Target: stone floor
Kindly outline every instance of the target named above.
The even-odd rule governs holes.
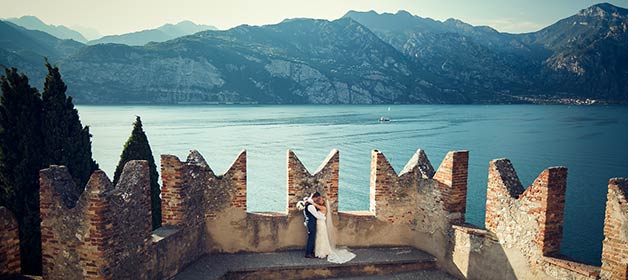
[[[438,270],[422,270],[418,271],[398,273],[385,275],[379,275],[361,276],[338,278],[326,278],[332,280],[362,280],[360,279],[369,280],[454,280],[458,279],[450,275],[445,272]]]
[[[436,259],[427,253],[411,247],[390,247],[386,248],[360,248],[350,249],[358,256],[350,262],[343,264],[334,264],[322,259],[304,259],[302,250],[287,251],[268,253],[247,253],[206,255],[186,268],[173,279],[180,280],[203,279],[217,279],[228,273],[246,273],[258,271],[277,271],[281,275],[280,271],[296,271],[304,269],[319,269],[333,271],[344,270],[343,275],[347,275],[347,271],[358,271],[362,268],[372,269],[372,267],[386,267],[384,271],[392,269],[390,275],[371,275],[351,274],[346,278],[334,278],[338,279],[456,279],[445,273],[434,269]],[[414,265],[424,263],[427,269],[412,271],[395,271],[395,268],[410,264]]]

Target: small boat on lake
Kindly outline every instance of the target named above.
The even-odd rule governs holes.
[[[379,122],[390,122],[391,120],[392,119],[388,118],[382,116],[379,118]]]

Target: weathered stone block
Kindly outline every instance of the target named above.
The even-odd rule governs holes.
[[[0,206],[0,278],[18,275],[21,273],[20,250],[18,225],[17,221],[11,211],[4,207]]]
[[[468,164],[469,152],[467,151],[454,151],[447,154],[438,169],[433,178],[438,184],[439,189],[442,194],[445,207],[449,213],[448,218],[451,223],[464,223],[465,221],[467,190]]]
[[[319,191],[329,202],[333,215],[337,214],[338,210],[339,154],[339,150],[334,149],[329,154],[316,171],[312,174],[308,171],[293,151],[287,150],[287,204],[286,208],[288,212],[292,212],[296,211],[296,203],[304,197],[314,192]]]
[[[96,171],[92,174],[84,192],[78,197],[78,202],[66,198],[76,189],[67,168],[60,166],[53,166],[40,172],[40,208],[42,220],[42,232],[43,276],[47,279],[109,279],[135,275],[142,256],[151,241],[150,187],[148,165],[146,161],[130,161],[125,165],[119,182],[115,187],[103,171]]]
[[[628,179],[622,178],[609,179],[604,228],[604,237],[602,255],[601,279],[628,279]]]
[[[563,167],[554,167],[544,170],[537,178],[531,186],[524,190],[510,161],[506,159],[500,159],[490,161],[486,208],[486,228],[498,234],[501,242],[508,243],[507,246],[520,246],[526,254],[543,256],[548,255],[558,254],[562,237],[562,230],[564,211],[567,169]]]

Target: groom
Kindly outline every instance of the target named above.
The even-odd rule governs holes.
[[[310,203],[313,202],[320,203],[321,196],[319,192],[315,192],[310,198],[305,198],[306,200],[304,212],[305,220],[305,225],[307,229],[307,234],[308,234],[306,247],[305,258],[316,258],[314,252],[315,247],[316,231],[316,220],[324,216],[319,212],[317,210],[315,206]]]

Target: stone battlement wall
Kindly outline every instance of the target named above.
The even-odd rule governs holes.
[[[350,211],[346,212],[338,211],[338,176],[340,155],[338,150],[332,150],[327,158],[314,173],[309,172],[293,151],[287,151],[287,203],[285,211],[274,213],[247,213],[245,208],[231,204],[204,210],[206,216],[205,225],[208,236],[206,243],[209,252],[236,252],[240,251],[259,252],[273,251],[305,246],[305,229],[303,225],[303,214],[295,209],[296,202],[314,191],[320,191],[329,201],[336,226],[339,244],[348,246],[411,245],[421,244],[420,248],[438,256],[445,256],[444,251],[448,226],[449,216],[456,220],[464,217],[464,207],[461,214],[458,207],[453,213],[447,209],[458,202],[449,199],[467,199],[450,193],[448,189],[454,184],[459,184],[450,168],[445,170],[440,170],[440,181],[433,180],[434,171],[424,152],[420,150],[413,156],[399,176],[381,152],[373,151],[372,158],[370,211]],[[202,174],[191,172],[181,174],[181,184],[172,188],[190,188],[182,183],[195,176],[202,178],[209,177],[209,180],[199,180],[205,184],[204,190],[232,190],[222,201],[239,200],[238,195],[242,193],[242,188],[225,187],[224,181],[233,181],[233,169],[242,170],[241,165],[246,154],[241,153],[231,169],[223,176],[217,177],[208,169]],[[192,165],[207,166],[204,161],[191,161],[184,162],[175,162],[174,166],[181,165]],[[452,161],[460,154],[469,154],[464,151],[452,153],[445,161]],[[210,191],[203,196],[208,200],[215,198],[217,191]],[[163,159],[170,162],[173,158],[164,155]],[[462,183],[466,190],[466,176]],[[168,177],[163,177],[164,183]],[[453,163],[446,163],[447,167]]]
[[[151,279],[172,277],[185,262],[189,263],[201,255],[202,250],[197,248],[202,235],[192,227],[188,227],[183,230],[166,226],[152,232],[151,225],[149,168],[146,161],[131,161],[125,165],[118,184],[114,186],[105,173],[99,170],[92,174],[82,194],[78,195],[72,178],[65,166],[52,166],[40,172],[40,207],[42,222],[42,235],[43,275],[44,279]]]
[[[225,174],[215,174],[199,152],[192,151],[184,162],[172,155],[161,155],[162,195],[162,227],[150,232],[149,174],[146,161],[131,161],[125,167],[120,181],[115,187],[101,170],[93,174],[83,193],[79,195],[65,167],[53,166],[40,172],[44,279],[110,279],[125,278],[144,279],[169,278],[202,255],[223,252],[266,252],[304,247],[306,239],[302,213],[295,208],[296,202],[313,191],[319,191],[329,200],[339,245],[354,247],[381,246],[413,246],[436,256],[440,267],[457,277],[471,279],[626,279],[628,264],[628,180],[615,178],[610,181],[605,222],[605,236],[601,268],[577,263],[560,255],[567,172],[563,166],[545,169],[530,187],[524,189],[510,161],[500,158],[489,163],[486,224],[485,229],[464,223],[465,217],[469,151],[450,151],[435,171],[424,150],[417,150],[400,172],[395,171],[383,153],[373,149],[371,156],[370,189],[370,206],[368,211],[338,211],[338,201],[340,152],[334,149],[315,172],[308,171],[293,151],[287,151],[286,209],[280,212],[266,213],[247,213],[247,184],[246,151],[242,151]],[[0,245],[7,253],[0,262],[14,264],[19,251],[13,253],[15,228],[8,226],[0,230]],[[12,216],[0,210],[1,223],[10,225]],[[2,275],[20,273],[14,269],[7,269]]]
[[[144,254],[151,239],[148,166],[145,161],[134,161],[125,166],[120,182],[114,187],[103,171],[97,171],[93,173],[84,191],[76,201],[76,188],[72,178],[65,167],[53,166],[40,172],[40,208],[42,220],[42,237],[43,275],[52,278],[70,278],[74,275],[91,276],[98,278],[109,278],[120,275],[133,275],[135,267],[131,260],[139,258]]]

